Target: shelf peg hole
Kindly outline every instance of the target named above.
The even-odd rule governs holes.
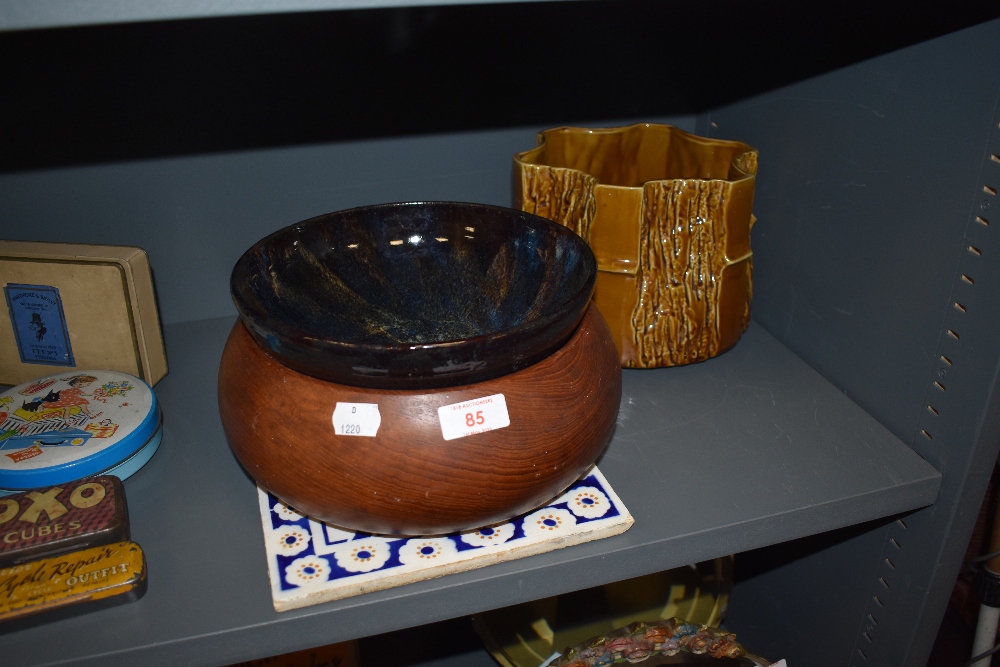
[[[963,305],[961,303],[955,302],[953,305],[955,309],[961,311],[959,312],[965,313],[967,312],[967,308]]]
[[[887,582],[886,582],[884,578],[880,577],[879,580],[879,581],[887,590],[889,587],[889,586]]]
[[[888,558],[887,559],[886,557],[885,562],[891,569],[895,569],[895,566],[893,562]]]
[[[927,405],[927,410],[936,416],[939,416],[940,413],[937,409],[930,405]]]
[[[876,604],[880,607],[884,607],[884,605],[878,596],[873,596],[873,599]]]
[[[978,248],[974,246],[970,245],[969,247],[968,245],[968,251],[972,254],[976,256],[980,256],[982,255],[982,251]]]
[[[929,440],[933,439],[931,435],[927,430],[923,429],[921,429],[921,433]]]
[[[948,328],[947,332],[949,336],[956,340],[959,340],[960,338],[959,334],[953,330],[949,329]]]
[[[860,656],[863,660],[867,660],[867,657],[865,653],[860,649],[857,650],[857,651]]]
[[[975,283],[974,279],[969,276],[965,274],[961,274],[961,279],[968,284],[972,285],[976,284]]]
[[[877,626],[878,624],[877,620],[874,618],[872,614],[868,614],[868,619],[872,624]]]
[[[995,162],[1000,163],[1000,156],[999,156],[996,154],[991,154],[991,160]]]
[[[901,546],[899,542],[894,538],[890,538],[890,543],[897,549],[901,549]]]
[[[988,219],[981,216],[976,216],[976,222],[984,226],[989,226],[990,222]]]
[[[907,527],[907,525],[903,519],[897,519],[897,523],[903,528],[906,529]]]
[[[996,188],[991,187],[987,185],[983,185],[983,191],[987,194],[994,196],[996,196],[997,192]]]
[[[947,357],[943,355],[939,357],[941,361],[949,366],[953,366],[953,362]]]
[[[867,632],[863,632],[863,635],[866,640],[870,643],[873,643],[873,641],[871,637]]]
[[[935,387],[942,391],[946,391],[946,390],[945,386],[941,383],[937,381],[933,383]]]

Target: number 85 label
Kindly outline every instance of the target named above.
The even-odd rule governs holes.
[[[506,427],[511,425],[504,394],[494,395],[454,404],[443,406],[438,409],[443,438],[449,440]]]

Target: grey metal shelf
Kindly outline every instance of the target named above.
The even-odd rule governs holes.
[[[170,353],[172,373],[158,388],[168,415],[163,450],[128,485],[136,537],[149,553],[151,586],[140,603],[0,637],[0,664],[220,664],[449,618],[736,552],[738,574],[726,623],[756,652],[818,667],[923,667],[948,600],[1000,443],[1000,239],[997,235],[1000,178],[1000,24],[989,2],[971,14],[909,11],[858,3],[856,10],[829,9],[821,22],[790,13],[809,30],[785,31],[757,6],[723,14],[694,2],[669,6],[670,21],[615,20],[618,3],[581,3],[596,28],[615,22],[618,44],[630,41],[641,23],[667,48],[635,51],[606,45],[582,18],[533,85],[521,89],[536,54],[505,64],[518,24],[558,26],[562,6],[505,6],[500,13],[516,15],[502,31],[477,33],[464,9],[432,11],[447,26],[410,36],[416,46],[396,52],[395,12],[330,14],[243,35],[248,21],[189,21],[109,30],[6,32],[17,91],[13,126],[24,126],[11,171],[0,175],[0,235],[10,238],[138,245],[150,251]],[[627,373],[622,424],[601,466],[637,518],[637,525],[623,536],[543,556],[281,615],[271,612],[253,486],[235,463],[218,428],[214,390],[219,351],[234,312],[226,288],[230,269],[244,248],[276,228],[328,211],[377,202],[434,199],[508,204],[510,155],[533,145],[535,131],[548,125],[662,112],[687,131],[749,142],[761,151],[754,229],[754,325],[733,352],[690,368]],[[49,12],[51,26],[97,23],[96,7],[112,8],[101,20],[130,20],[110,3],[14,0],[0,10]],[[597,106],[589,106],[591,67],[616,55],[640,66]],[[466,86],[487,80],[497,91],[521,90],[515,104],[495,116],[464,102]],[[216,14],[264,11],[264,3],[158,3],[153,11],[185,6]],[[280,113],[286,101],[302,97],[324,113],[346,100],[360,101],[357,114]],[[286,135],[276,130],[311,122],[363,130]],[[289,50],[296,43],[327,43],[354,30],[361,36],[341,48]],[[727,46],[692,68],[687,47],[709,42]],[[107,48],[63,73],[73,53],[90,53],[88,38]],[[542,114],[520,115],[522,100],[555,100]],[[295,11],[350,6],[330,2],[287,6]],[[578,63],[585,76],[553,88]],[[401,91],[410,95],[399,109],[384,102]],[[309,40],[311,27],[326,18],[321,40]],[[471,36],[465,52],[439,49]],[[331,94],[308,96],[314,80]],[[282,85],[294,72],[305,73],[297,85]],[[245,57],[271,41],[260,59]],[[69,23],[69,6],[83,23]]]
[[[499,4],[524,0],[152,0],[144,2],[121,2],[117,0],[5,0],[0,6],[0,31],[55,28],[92,25],[264,14],[318,11],[404,7],[485,4]]]
[[[126,482],[134,539],[142,545],[149,561],[149,592],[137,603],[0,636],[4,666],[65,664],[220,665],[445,619],[623,579],[904,512],[933,503],[941,481],[939,473],[762,328],[753,324],[736,348],[711,361],[687,367],[625,372],[622,407],[614,439],[599,465],[637,520],[632,529],[623,535],[509,563],[280,614],[271,605],[255,487],[232,456],[221,429],[215,391],[218,363],[232,317],[170,325],[166,329],[171,372],[156,388],[166,418],[161,449],[143,470]]]

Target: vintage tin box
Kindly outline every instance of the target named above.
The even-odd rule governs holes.
[[[123,486],[117,477],[108,475],[95,477],[0,498],[0,569],[36,559],[110,543],[128,541],[130,537],[127,507]]]
[[[0,494],[58,485],[99,474],[113,474],[124,480],[146,463],[158,447],[162,431],[160,410],[155,395],[148,385],[135,376],[113,371],[72,371],[40,378],[0,393]]]
[[[12,631],[35,623],[137,600],[145,593],[147,581],[146,563],[140,545],[130,542],[121,542],[74,552],[0,569],[0,632]]]
[[[152,386],[166,374],[167,366],[149,262],[144,250],[135,247],[33,242],[0,241],[0,286],[4,293],[7,317],[0,317],[0,384],[17,384],[47,373],[67,373],[77,368],[101,368],[126,372],[142,379]]]

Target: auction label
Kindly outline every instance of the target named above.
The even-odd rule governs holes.
[[[381,422],[381,418],[377,404],[361,403],[350,403],[338,402],[332,416],[332,421],[337,435],[375,437]]]
[[[440,407],[438,411],[443,436],[444,440],[451,440],[505,427],[511,425],[504,394],[497,394],[481,398]]]

